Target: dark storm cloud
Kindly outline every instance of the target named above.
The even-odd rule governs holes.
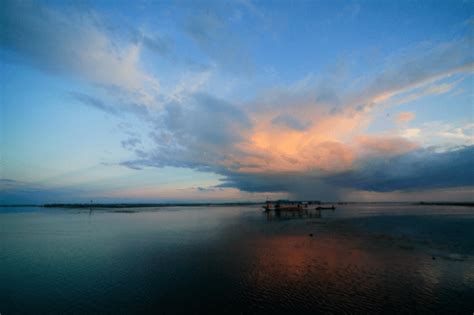
[[[242,191],[263,193],[268,192],[285,192],[290,194],[292,198],[303,199],[313,199],[336,200],[340,198],[340,190],[336,187],[323,181],[319,174],[285,173],[264,174],[248,173],[241,173],[224,171],[225,178],[218,187],[227,188],[236,188]]]
[[[458,187],[469,186],[474,186],[474,146],[466,146],[457,150],[439,153],[429,149],[424,149],[389,158],[379,157],[360,162],[360,166],[350,171],[326,177],[325,181],[335,186],[382,192],[401,190],[407,191],[421,189]]]
[[[352,189],[382,192],[423,190],[437,188],[469,187],[474,185],[474,146],[468,146],[453,151],[438,153],[431,149],[424,149],[393,157],[380,157],[358,162],[354,169],[350,171],[331,175],[295,173],[265,174],[245,173],[237,173],[226,170],[221,173],[226,177],[218,187],[230,187],[249,192],[288,192],[299,198],[312,198],[321,196],[325,199],[337,199],[341,193],[343,189]]]

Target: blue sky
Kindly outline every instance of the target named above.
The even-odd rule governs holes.
[[[262,200],[266,198],[303,198],[331,200],[472,200],[474,120],[473,105],[473,49],[474,5],[468,1],[402,1],[398,2],[354,1],[119,1],[68,2],[58,1],[2,1],[0,13],[1,115],[1,148],[0,203],[24,203],[102,201],[192,201]]]

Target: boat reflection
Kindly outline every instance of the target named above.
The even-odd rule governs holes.
[[[302,209],[298,210],[268,210],[264,211],[267,221],[278,220],[287,220],[302,219],[317,218],[321,218],[321,209]]]
[[[252,246],[247,246],[253,263],[243,279],[243,291],[250,296],[265,297],[265,302],[285,310],[297,309],[302,313],[312,313],[315,309],[325,313],[344,313],[344,310],[350,309],[355,313],[363,313],[364,308],[371,307],[370,313],[384,313],[385,308],[390,308],[393,301],[386,302],[392,288],[396,288],[398,295],[394,298],[402,313],[410,313],[410,304],[402,305],[398,301],[422,301],[433,304],[433,299],[436,294],[436,287],[428,284],[435,283],[430,274],[423,272],[424,268],[432,269],[433,263],[418,253],[399,249],[394,256],[392,249],[372,244],[368,247],[364,245],[369,239],[361,237],[345,236],[341,234],[328,235],[325,230],[317,229],[313,238],[307,233],[296,235],[290,230],[284,235],[274,235],[253,240]],[[419,289],[413,283],[425,283],[424,287]],[[370,307],[366,302],[371,301]]]

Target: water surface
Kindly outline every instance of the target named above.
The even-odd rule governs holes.
[[[264,214],[258,206],[226,207],[185,207],[106,210],[95,211],[67,209],[20,208],[0,208],[0,314],[127,313],[256,313],[260,312],[339,313],[418,313],[472,314],[474,307],[474,208],[442,206],[418,206],[399,204],[384,205],[343,205],[332,211],[301,213]]]

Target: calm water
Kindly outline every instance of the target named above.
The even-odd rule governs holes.
[[[334,313],[419,313],[470,314],[474,313],[474,208],[437,206],[383,205],[348,205],[339,207],[336,211],[311,212],[303,215],[266,215],[257,207],[213,207],[141,209],[130,213],[103,211],[27,208],[0,208],[0,311],[2,315],[14,314],[113,313],[251,313],[265,312]]]

